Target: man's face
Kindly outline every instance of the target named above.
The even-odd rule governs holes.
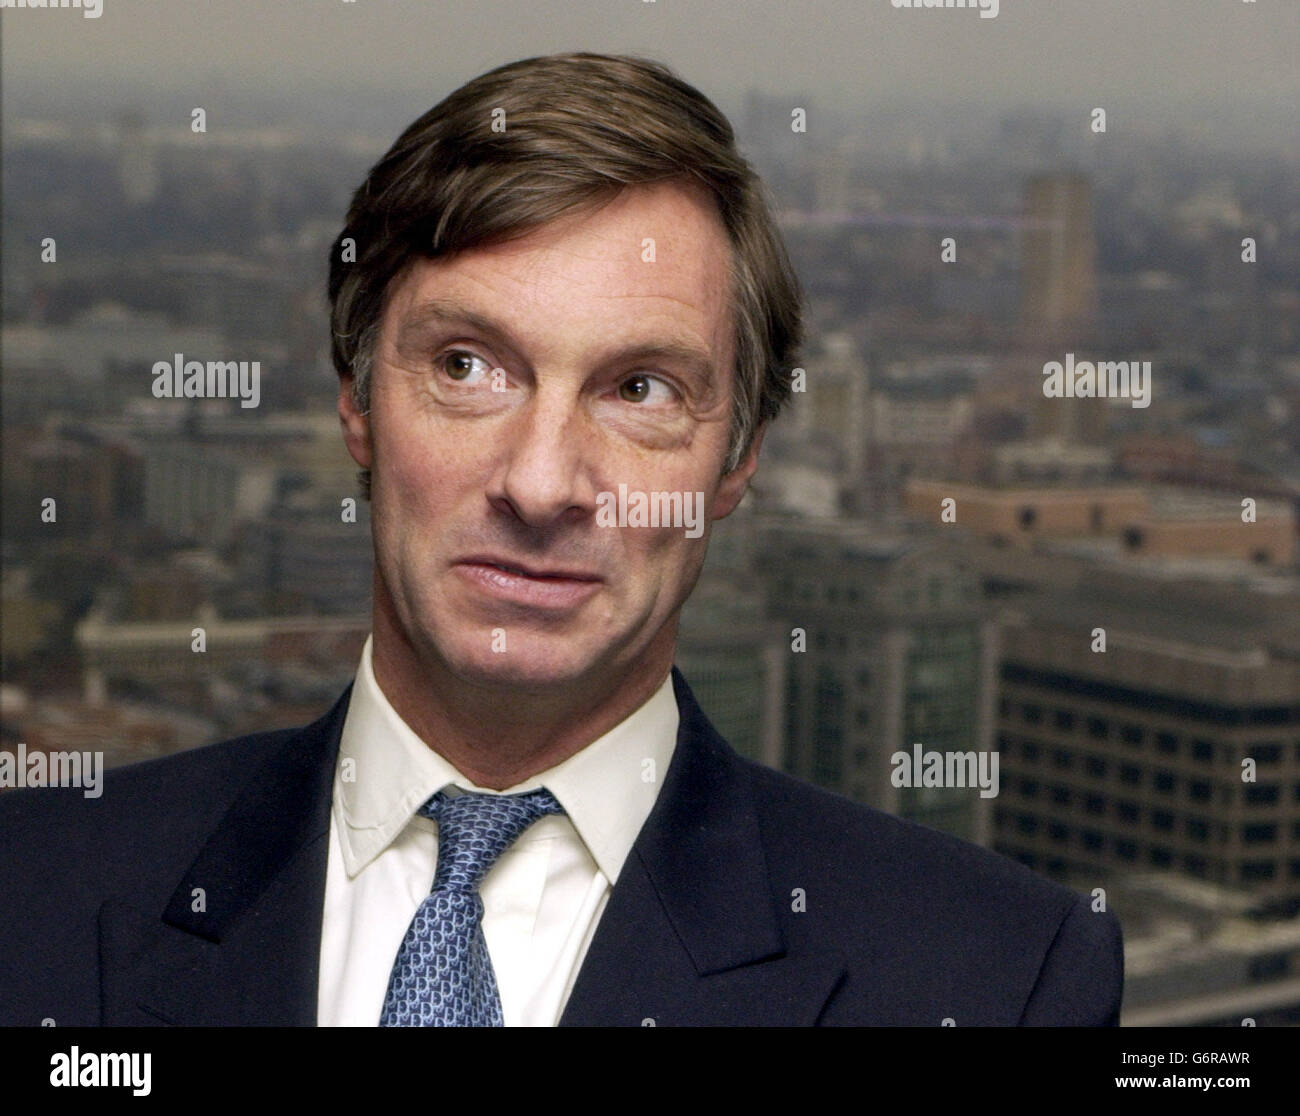
[[[670,664],[678,612],[695,583],[708,543],[708,521],[733,511],[756,464],[757,441],[740,468],[723,477],[730,428],[733,351],[728,239],[714,208],[694,188],[663,184],[626,190],[599,211],[566,216],[520,239],[434,261],[417,260],[395,281],[386,304],[374,358],[368,419],[355,412],[349,380],[342,383],[339,405],[350,453],[372,472],[372,517],[377,563],[376,608],[405,639],[421,670],[437,670],[469,684],[551,690],[595,684]],[[606,526],[622,484],[628,493],[665,493],[701,503],[702,536],[692,538],[684,521],[653,526]]]

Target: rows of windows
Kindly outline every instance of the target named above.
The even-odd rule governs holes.
[[[1156,754],[1172,756],[1184,754],[1199,762],[1212,763],[1217,756],[1226,762],[1236,762],[1240,758],[1251,757],[1258,765],[1284,762],[1286,749],[1285,742],[1259,742],[1248,747],[1243,756],[1232,746],[1197,737],[1184,739],[1168,731],[1150,729],[1140,724],[1124,721],[1115,722],[1098,715],[1085,716],[1068,708],[1047,708],[1035,702],[1015,702],[1003,695],[999,705],[1001,717],[1008,720],[1014,715],[1028,725],[1049,725],[1059,733],[1080,732],[1094,740],[1116,739],[1129,748],[1140,751],[1149,745]],[[1294,758],[1300,763],[1300,740],[1294,743]]]
[[[1081,807],[1085,813],[1095,817],[1113,817],[1128,825],[1140,825],[1143,820],[1143,810],[1138,803],[1128,800],[1111,801],[1100,795],[1080,795],[1072,788],[1058,785],[1043,787],[1033,780],[1020,780],[1017,785],[1020,795],[1032,799],[1041,799],[1055,807]],[[1194,816],[1182,816],[1166,809],[1152,809],[1146,812],[1146,820],[1156,832],[1182,835],[1198,843],[1208,843],[1212,836],[1219,842],[1227,842],[1230,827],[1225,823],[1215,823],[1212,833],[1210,820]],[[1283,824],[1272,821],[1252,821],[1241,823],[1237,830],[1242,845],[1275,844],[1286,830]],[[1290,832],[1293,840],[1300,840],[1300,819],[1291,823]],[[1034,814],[1022,814],[1021,818],[1035,818]]]
[[[1003,759],[1014,757],[1033,765],[1041,764],[1055,771],[1078,771],[1093,780],[1104,781],[1114,776],[1119,785],[1134,788],[1149,787],[1161,794],[1172,796],[1184,792],[1187,799],[1200,805],[1214,802],[1216,784],[1211,780],[1183,776],[1163,768],[1150,769],[1131,763],[1120,763],[1095,755],[1082,755],[1065,748],[1051,748],[1031,740],[1017,740],[1004,733],[996,738]],[[1274,782],[1241,782],[1233,781],[1217,783],[1219,803],[1227,805],[1233,801],[1237,786],[1241,786],[1241,801],[1248,806],[1277,806],[1285,800],[1285,784]],[[1300,781],[1293,785],[1293,800],[1300,803]],[[1028,785],[1035,786],[1035,781],[1029,778]],[[1033,791],[1021,791],[1032,796]]]
[[[1129,708],[1140,711],[1139,720],[1155,715],[1175,718],[1188,722],[1227,726],[1300,726],[1300,703],[1261,705],[1200,700],[1125,686],[1053,671],[1046,671],[1005,659],[1001,664],[1000,675],[1004,683],[1021,688],[1032,688],[1041,693],[1059,694],[1063,702],[1091,701],[1115,709]]]
[[[1135,864],[1142,863],[1157,868],[1178,868],[1200,877],[1207,877],[1212,863],[1223,874],[1223,861],[1192,853],[1179,854],[1167,845],[1141,843],[1132,837],[1111,835],[1092,828],[1073,828],[1059,821],[1047,822],[1037,816],[999,807],[995,815],[999,831],[1014,842],[1015,837],[1046,837],[1056,845],[1074,845],[1088,853],[1113,856],[1122,862]],[[1276,859],[1249,859],[1236,865],[1238,881],[1244,883],[1274,880],[1281,877],[1285,863]],[[1285,870],[1291,879],[1300,879],[1300,858],[1292,858],[1285,865]],[[1014,854],[1027,864],[1037,859],[1037,855],[1027,851]]]

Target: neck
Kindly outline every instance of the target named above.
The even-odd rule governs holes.
[[[477,785],[501,791],[565,761],[620,723],[654,695],[672,666],[677,622],[668,623],[630,668],[626,664],[564,687],[521,691],[518,686],[485,684],[453,676],[442,659],[421,655],[392,615],[376,605],[373,624],[372,667],[378,687],[403,721],[431,748]]]

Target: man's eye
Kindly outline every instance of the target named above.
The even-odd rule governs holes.
[[[450,378],[459,382],[472,385],[478,383],[491,373],[491,368],[485,360],[473,353],[462,350],[450,350],[439,358],[437,364]],[[475,361],[479,366],[476,370]]]
[[[623,400],[636,403],[651,402],[669,402],[673,395],[672,388],[663,380],[658,377],[644,374],[635,374],[622,381],[619,386],[619,394]]]

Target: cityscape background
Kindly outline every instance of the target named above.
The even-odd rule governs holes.
[[[203,10],[107,0],[100,21],[70,10],[4,13],[0,731],[4,748],[103,749],[115,765],[320,717],[351,679],[369,626],[371,547],[364,501],[354,523],[339,514],[357,479],[338,432],[324,293],[326,257],[353,190],[406,123],[474,74],[513,58],[563,49],[625,51],[659,58],[720,103],[768,187],[808,300],[806,386],[768,436],[751,496],[715,529],[705,572],[685,612],[677,660],[714,723],[740,752],[857,800],[984,844],[1089,894],[1100,887],[1125,928],[1125,1024],[1293,1024],[1300,1020],[1300,130],[1300,4],[1003,4],[1000,17],[836,3],[752,6],[746,25],[698,5],[482,5],[434,24],[410,5],[277,5],[260,24],[219,3]],[[151,366],[173,357],[261,362],[261,402],[154,399]],[[1077,359],[1152,362],[1150,401],[1046,398],[1043,365]],[[895,787],[891,757],[918,744],[936,751],[997,751],[1001,790]],[[602,13],[609,26],[568,31],[571,9]],[[715,66],[698,40],[726,45]]]

